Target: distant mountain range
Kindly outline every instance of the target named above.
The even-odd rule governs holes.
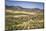
[[[24,8],[20,6],[5,6],[6,9],[14,10],[18,10],[29,11],[38,11],[43,12],[44,10],[45,9],[34,8],[30,9],[32,8]]]

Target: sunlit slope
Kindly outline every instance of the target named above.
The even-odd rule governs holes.
[[[7,16],[5,17],[19,17],[31,15],[36,15],[36,13],[35,12],[31,12],[23,11],[19,11],[7,10],[6,12]]]
[[[18,13],[23,14],[29,14],[33,15],[37,13],[33,12],[29,12],[25,11],[19,11],[7,10],[6,12],[14,14],[12,13],[16,14],[20,14]]]

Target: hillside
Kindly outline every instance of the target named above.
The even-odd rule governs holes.
[[[6,28],[5,26],[6,30],[26,30],[33,29],[37,29],[44,28],[44,11],[43,13],[44,10],[43,9],[39,9],[37,8],[31,9],[23,8],[19,6],[15,6],[15,7],[12,6],[8,7],[7,5],[6,10],[6,17],[5,15],[6,19],[6,22],[5,20],[6,24]]]

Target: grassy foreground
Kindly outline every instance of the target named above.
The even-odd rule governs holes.
[[[5,25],[6,23],[5,28],[7,30],[24,30],[35,29],[44,28],[44,17],[43,12],[38,13],[40,12],[36,13],[38,12],[32,12],[20,11],[16,11],[8,10],[6,12],[6,17],[5,15],[6,19],[5,23],[6,21]]]

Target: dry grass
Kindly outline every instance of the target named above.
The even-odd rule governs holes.
[[[9,11],[6,11],[6,30],[24,30],[31,29],[35,29],[44,28],[44,23],[43,19],[44,21],[43,17],[44,18],[42,13],[38,13],[34,12],[36,13],[32,12],[34,13],[30,12],[18,11],[11,11],[13,12]],[[21,14],[22,13],[24,14]],[[25,17],[25,15],[26,15],[26,16]]]

